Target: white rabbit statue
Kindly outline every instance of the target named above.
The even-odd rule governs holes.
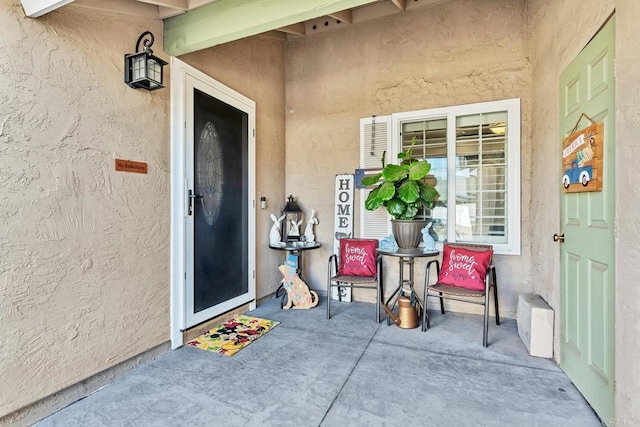
[[[281,217],[277,218],[275,215],[271,214],[271,218],[274,223],[271,228],[269,233],[270,245],[278,245],[281,241],[281,235],[280,230],[282,221],[285,217],[284,213]]]
[[[288,234],[290,236],[300,236],[300,226],[302,222],[302,219],[298,221],[294,219],[290,219],[290,227],[291,227]]]
[[[423,236],[423,245],[425,250],[435,250],[435,239],[430,235],[429,231],[432,225],[432,222],[429,222],[421,231],[421,232]]]
[[[308,219],[304,234],[305,241],[309,243],[311,243],[315,242],[315,235],[313,231],[313,226],[318,224],[319,220],[315,217],[315,210],[312,209],[312,212],[310,218]]]

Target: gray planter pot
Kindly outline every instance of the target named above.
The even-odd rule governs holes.
[[[392,231],[397,244],[400,249],[412,249],[417,248],[422,239],[421,230],[425,227],[428,222],[427,220],[401,220],[391,219],[392,227]]]

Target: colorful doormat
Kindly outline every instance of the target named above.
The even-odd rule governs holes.
[[[187,343],[188,345],[229,356],[231,356],[279,324],[279,322],[243,315],[238,315],[223,323],[215,327]]]

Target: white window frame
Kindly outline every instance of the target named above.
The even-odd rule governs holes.
[[[456,118],[462,116],[500,111],[507,111],[507,142],[508,146],[507,155],[508,168],[507,175],[507,244],[492,244],[496,254],[513,255],[521,255],[521,168],[520,153],[521,149],[520,98],[511,99],[439,108],[396,113],[392,114],[391,123],[391,143],[393,152],[389,159],[395,159],[401,147],[402,141],[401,133],[403,123],[425,120],[447,119],[447,154],[448,166],[447,170],[449,183],[455,183]],[[449,205],[447,211],[448,228],[447,233],[449,242],[455,242],[456,212],[455,206],[450,205],[456,201],[456,185],[448,185],[448,197]],[[439,247],[442,248],[442,242],[438,242]]]

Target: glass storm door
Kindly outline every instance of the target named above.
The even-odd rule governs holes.
[[[560,75],[560,119],[561,139],[570,134],[581,114],[585,113],[596,122],[604,122],[603,177],[603,191],[567,193],[561,190],[560,203],[561,231],[566,239],[560,244],[560,362],[562,368],[602,419],[614,419],[615,299],[615,241],[614,230],[615,196],[614,190],[615,180],[614,156],[615,140],[615,86],[613,69],[615,45],[615,21],[613,17]],[[583,119],[578,127],[578,131],[591,123]],[[558,189],[562,186],[558,173]],[[563,146],[558,141],[557,150]]]
[[[255,300],[254,257],[255,250],[254,227],[255,210],[253,204],[253,138],[249,136],[253,131],[254,111],[242,101],[244,97],[219,84],[212,85],[187,75],[186,84],[185,193],[187,206],[185,230],[186,237],[185,276],[186,281],[185,300],[186,328],[190,327],[244,304]]]

